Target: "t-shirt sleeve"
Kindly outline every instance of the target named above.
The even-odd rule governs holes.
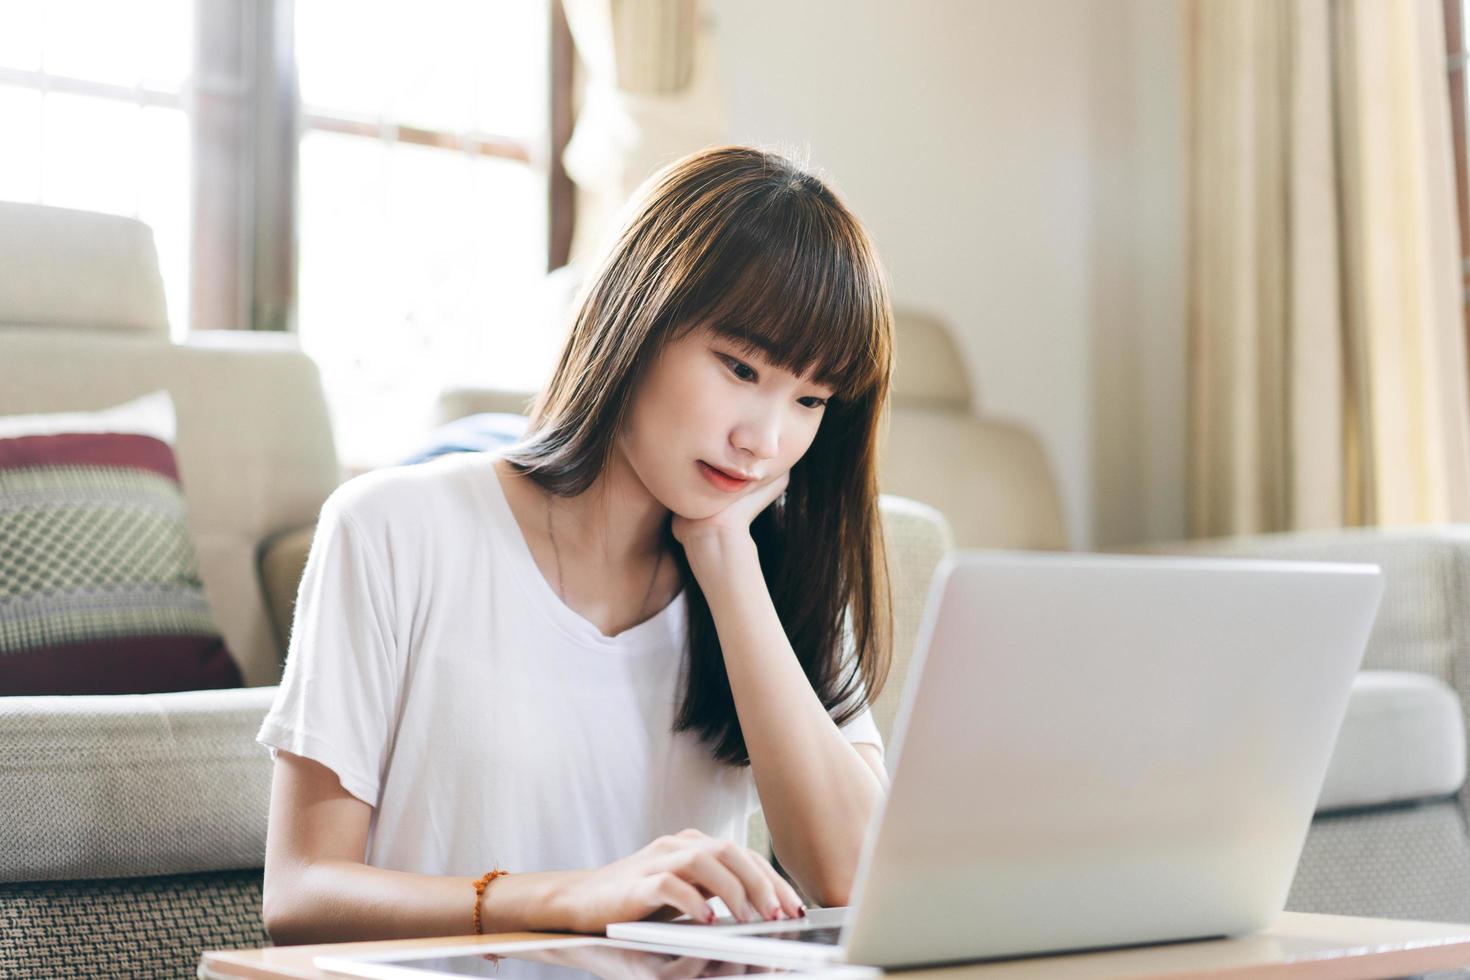
[[[884,750],[884,745],[868,702],[866,687],[859,677],[858,682],[858,695],[863,706],[861,710],[844,724],[839,726],[839,730],[850,742],[876,745],[881,755]],[[850,627],[850,621],[844,618],[844,670],[850,669],[855,655],[855,644]]]
[[[400,681],[394,629],[393,596],[377,554],[353,517],[331,497],[322,509],[298,592],[287,659],[278,694],[257,735],[257,741],[269,747],[273,759],[279,749],[317,761],[334,771],[347,792],[376,807],[395,717]]]

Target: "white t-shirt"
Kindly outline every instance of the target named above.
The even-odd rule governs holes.
[[[626,856],[661,835],[691,827],[744,844],[748,817],[760,806],[749,768],[720,765],[692,733],[671,734],[687,649],[687,606],[683,591],[651,619],[610,638],[562,602],[535,563],[497,478],[490,453],[467,453],[365,474],[339,487],[323,506],[298,596],[289,654],[278,695],[257,736],[259,742],[321,762],[337,774],[345,790],[374,807],[364,862],[375,867],[432,874],[477,875],[492,867],[529,871],[595,867]],[[841,728],[849,740],[882,746],[872,715],[866,709]]]

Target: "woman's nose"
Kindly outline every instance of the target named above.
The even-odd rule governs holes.
[[[780,411],[773,408],[765,408],[753,413],[734,430],[731,440],[736,449],[746,452],[761,460],[774,458],[778,451],[780,439]]]

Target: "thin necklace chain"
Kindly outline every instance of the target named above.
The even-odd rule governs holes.
[[[566,605],[563,571],[559,548],[555,537],[552,517],[551,496],[548,492],[546,501],[547,529],[554,553],[557,575],[557,590],[562,602]],[[660,548],[649,584],[637,614],[637,619],[641,622],[656,583],[664,554],[664,549]]]

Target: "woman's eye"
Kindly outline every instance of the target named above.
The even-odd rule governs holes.
[[[757,381],[759,376],[755,370],[745,363],[727,355],[718,355],[725,363],[728,369],[741,381]],[[814,410],[824,407],[828,404],[828,399],[815,396],[806,396],[796,400],[805,407]]]
[[[756,372],[746,364],[732,358],[727,358],[727,363],[734,374],[742,380],[749,381],[755,380],[757,376]]]

